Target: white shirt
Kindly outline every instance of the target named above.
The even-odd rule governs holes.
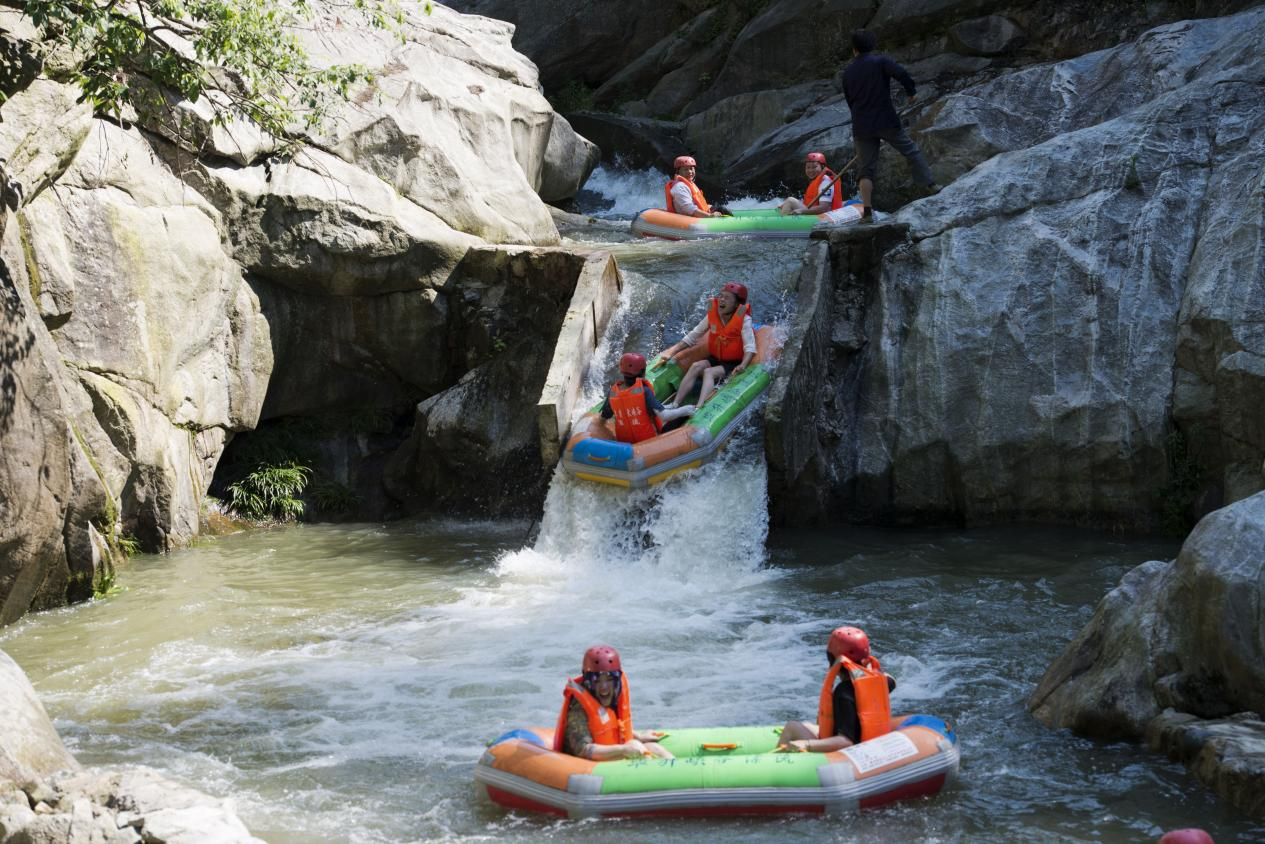
[[[742,337],[744,354],[755,354],[757,350],[752,319],[749,314],[745,314],[742,326]],[[687,347],[695,345],[702,341],[706,336],[709,329],[708,319],[705,315],[700,323],[686,335],[682,342]]]
[[[692,194],[687,183],[679,179],[674,181],[671,188],[671,192],[675,213],[687,215],[691,215],[699,209],[693,201]]]

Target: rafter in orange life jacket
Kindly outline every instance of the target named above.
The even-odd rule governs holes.
[[[816,177],[807,187],[803,196],[803,204],[807,209],[819,203],[819,196],[825,185],[835,178],[835,174],[828,168],[824,168],[823,172]],[[829,210],[836,210],[843,206],[842,192],[837,186],[833,193]]]
[[[852,682],[861,729],[860,741],[865,741],[891,732],[890,702],[887,676],[882,671],[879,661],[873,656],[866,659],[864,664],[859,664],[842,655],[827,673],[820,692],[818,714],[818,738],[828,738],[836,735],[833,701],[833,691],[836,679],[846,668],[847,674],[843,680]]]
[[[741,361],[745,355],[742,338],[742,329],[745,317],[750,315],[751,309],[748,302],[738,306],[727,322],[723,320],[719,312],[719,300],[713,297],[707,316],[709,326],[708,335],[708,351],[710,356],[721,361]]]
[[[622,380],[615,382],[610,389],[609,402],[614,418],[616,439],[622,442],[637,443],[655,436],[660,433],[661,425],[657,415],[648,411],[646,401],[646,392],[653,396],[653,388],[644,378],[639,378],[631,385],[625,385]]]
[[[687,185],[693,200],[698,209],[710,215],[712,209],[706,201],[700,188],[692,181],[680,175],[676,175],[665,184],[665,210],[674,213],[684,213],[676,209],[672,195],[672,187],[675,182],[679,181]]]
[[[577,701],[585,713],[593,743],[601,745],[613,745],[625,743],[633,738],[633,731],[630,708],[630,695],[628,679],[626,673],[620,679],[620,691],[613,710],[603,706],[582,684],[582,677],[570,678],[563,691],[564,699],[555,730],[553,748],[554,752],[563,752],[567,719],[571,701]]]

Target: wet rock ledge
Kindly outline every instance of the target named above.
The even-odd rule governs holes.
[[[1151,748],[1189,766],[1195,776],[1253,817],[1265,819],[1265,627],[1265,493],[1260,493],[1204,517],[1188,538],[1174,562],[1147,562],[1126,574],[1119,585],[1102,599],[1088,625],[1051,666],[1029,701],[1030,710],[1044,723],[1103,740],[1144,739]]]
[[[233,810],[232,800],[218,799],[174,782],[146,769],[111,770],[81,767],[63,745],[27,677],[8,655],[0,651],[0,790],[0,844],[41,844],[46,841],[84,844],[262,844],[261,840],[252,836]]]

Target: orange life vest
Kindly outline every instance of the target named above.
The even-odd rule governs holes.
[[[843,668],[847,669],[847,679],[852,683],[861,727],[860,741],[864,741],[881,736],[891,731],[890,703],[887,678],[876,658],[870,656],[863,665],[842,656],[829,670],[823,683],[819,699],[818,718],[818,737],[823,738],[834,736],[836,732],[833,705],[833,691],[835,682]]]
[[[745,303],[737,308],[727,323],[723,322],[719,313],[718,299],[713,298],[707,316],[709,325],[708,338],[708,351],[710,356],[721,361],[741,361],[745,356],[742,338],[742,329],[745,317],[751,314],[750,304]]]
[[[819,193],[834,179],[835,174],[827,168],[808,185],[803,196],[803,204],[807,207],[811,207],[819,203]],[[842,194],[837,185],[833,193],[829,210],[836,210],[842,207]]]
[[[681,213],[676,210],[672,195],[672,187],[675,182],[680,181],[688,186],[693,200],[698,209],[706,213],[711,213],[711,208],[705,199],[701,189],[690,180],[682,176],[678,175],[665,184],[665,207],[667,211],[674,213]]]
[[[647,390],[653,396],[653,389],[649,383],[639,377],[632,386],[626,386],[622,380],[615,383],[610,390],[609,400],[614,419],[616,439],[622,442],[637,443],[655,436],[660,432],[660,424],[657,415],[648,414],[645,396]]]
[[[602,706],[598,701],[582,684],[582,677],[576,677],[569,680],[563,692],[564,700],[555,730],[553,748],[554,752],[563,752],[563,748],[569,708],[572,700],[578,701],[586,715],[593,744],[612,745],[625,743],[634,737],[630,709],[630,695],[627,675],[622,675],[615,711]]]

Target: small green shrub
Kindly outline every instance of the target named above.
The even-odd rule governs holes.
[[[307,485],[311,472],[309,468],[292,460],[277,464],[263,464],[237,482],[227,486],[230,498],[229,505],[233,513],[243,517],[259,521],[272,520],[292,522],[304,513],[304,502],[299,498]]]
[[[334,480],[323,478],[316,478],[305,495],[305,500],[315,512],[324,513],[343,513],[351,511],[360,504],[361,498],[354,490]]]
[[[141,552],[140,542],[134,535],[122,535],[117,538],[116,543],[117,548],[127,557],[132,557]]]
[[[1165,445],[1168,469],[1168,483],[1159,493],[1159,510],[1161,528],[1166,534],[1185,537],[1194,526],[1193,509],[1199,491],[1202,473],[1201,467],[1189,452],[1187,440],[1181,429],[1175,428],[1168,435]]]
[[[553,96],[552,103],[556,111],[563,113],[590,110],[594,108],[595,102],[594,91],[579,80],[572,79],[564,87]]]

